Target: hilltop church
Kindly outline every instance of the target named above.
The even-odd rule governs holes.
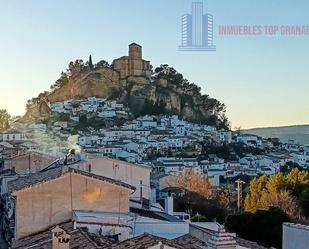
[[[129,45],[129,55],[127,56],[123,56],[119,58],[114,60],[112,64],[114,70],[118,71],[120,75],[120,79],[124,79],[130,76],[145,77],[147,78],[151,76],[151,68],[150,61],[147,61],[142,58],[142,48],[139,44],[133,43]]]

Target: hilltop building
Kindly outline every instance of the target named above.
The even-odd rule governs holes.
[[[130,76],[135,76],[150,77],[151,73],[151,68],[150,61],[147,61],[142,58],[142,48],[139,44],[133,43],[129,45],[129,55],[127,56],[123,56],[119,58],[114,60],[112,64],[114,70],[118,71],[120,75],[120,79],[124,79]]]

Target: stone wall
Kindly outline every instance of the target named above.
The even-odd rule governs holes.
[[[114,60],[113,63],[113,68],[120,73],[120,78],[123,79],[127,78],[129,76],[137,76],[150,77],[151,72],[150,71],[151,69],[150,62],[142,59],[142,47],[137,44],[133,43],[129,45],[129,56],[124,56]]]
[[[130,73],[129,72],[129,61],[128,57],[124,57],[114,60],[113,65],[113,69],[120,73],[120,77],[121,79],[125,79]]]

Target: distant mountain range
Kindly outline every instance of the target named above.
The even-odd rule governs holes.
[[[287,142],[290,140],[294,140],[296,143],[305,144],[309,145],[309,125],[294,125],[292,126],[275,127],[255,128],[243,130],[241,132],[253,134],[266,138],[273,137],[279,138],[282,142]]]

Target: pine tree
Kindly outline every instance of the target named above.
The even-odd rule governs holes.
[[[297,168],[295,168],[291,170],[287,177],[287,180],[289,187],[292,191],[294,195],[299,196],[299,195],[309,184],[309,174],[308,172],[304,170],[302,171]]]
[[[267,210],[273,207],[278,207],[291,217],[298,220],[301,215],[301,211],[299,206],[301,206],[305,215],[309,216],[308,208],[309,198],[309,173],[304,170],[302,171],[295,167],[287,176],[281,173],[277,173],[277,174],[269,178],[265,176],[262,176],[251,181],[249,191],[245,199],[245,211],[248,212],[254,213],[260,210]]]
[[[94,65],[93,67],[92,58],[90,54],[89,57],[89,63],[88,61],[89,65],[89,67],[92,71],[94,67]]]
[[[304,215],[307,217],[309,217],[309,185],[300,195],[300,204],[303,210]]]
[[[9,113],[5,110],[3,109],[1,110],[0,111],[0,131],[4,131],[10,128],[9,121],[11,117]]]
[[[245,211],[254,213],[258,210],[265,210],[265,206],[266,192],[266,186],[268,179],[266,176],[261,176],[261,177],[253,179],[250,184],[249,192],[246,197],[244,202],[245,206]]]
[[[283,173],[277,173],[277,174],[271,177],[268,181],[266,185],[266,187],[269,193],[276,194],[280,193],[279,192],[287,189],[287,182],[286,178]]]

